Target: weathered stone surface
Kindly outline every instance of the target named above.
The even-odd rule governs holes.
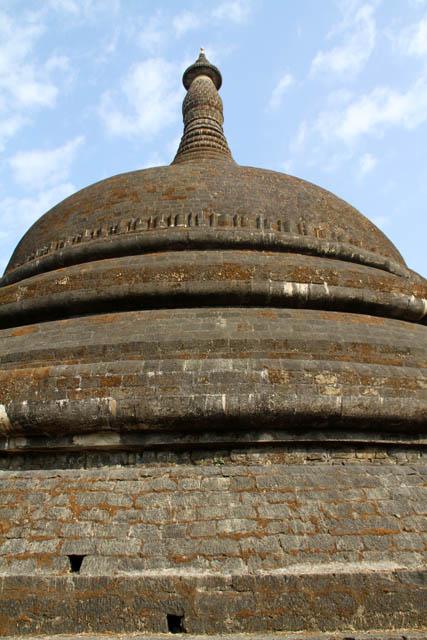
[[[55,558],[65,559],[60,573],[67,574],[70,570],[67,555],[85,554],[79,575],[120,574],[120,564],[106,559],[133,558],[135,571],[157,570],[160,557],[165,559],[169,569],[177,572],[198,571],[202,565],[207,572],[233,573],[238,565],[240,574],[255,570],[312,570],[316,566],[344,568],[349,560],[362,571],[377,570],[389,562],[396,567],[425,567],[427,557],[427,533],[416,525],[416,517],[426,515],[427,487],[422,465],[399,466],[388,461],[381,464],[366,464],[354,458],[353,464],[270,465],[265,466],[221,464],[213,469],[205,464],[143,467],[135,479],[135,468],[35,471],[0,471],[0,553],[6,561],[1,572],[22,574],[21,564],[32,557],[38,562],[33,570],[36,575],[59,575]],[[401,494],[407,487],[410,491],[403,508]],[[374,488],[386,490],[375,498],[372,493]],[[62,507],[55,506],[60,495]]]
[[[427,283],[421,278],[416,281],[363,265],[352,265],[338,260],[276,252],[267,257],[260,251],[207,251],[172,251],[170,246],[167,252],[97,261],[68,267],[65,276],[63,270],[55,270],[27,280],[24,288],[20,282],[0,288],[0,327],[14,326],[24,323],[45,321],[46,317],[57,318],[106,311],[113,312],[136,308],[181,306],[230,305],[297,307],[366,313],[425,323],[427,308]]]
[[[48,447],[62,434],[71,438],[55,446],[111,448],[127,445],[118,432],[139,432],[147,445],[150,431],[158,433],[190,431],[190,443],[201,428],[208,438],[214,438],[214,429],[224,430],[233,427],[263,431],[272,427],[303,432],[326,427],[334,429],[335,438],[342,439],[347,428],[353,435],[355,429],[373,429],[423,433],[426,425],[427,389],[425,328],[415,324],[363,315],[296,309],[246,309],[243,317],[238,309],[223,308],[204,310],[188,309],[145,311],[100,315],[39,324],[0,332],[0,403],[3,407],[2,433],[6,436],[49,435]],[[9,450],[45,446],[19,439],[5,443]],[[229,431],[226,439],[243,437]]]
[[[168,631],[167,614],[183,616],[183,627],[190,633],[206,633],[255,632],[262,629],[264,633],[294,631],[330,631],[328,638],[355,638],[362,629],[385,630],[382,640],[394,629],[424,630],[427,625],[425,602],[427,585],[425,573],[398,570],[360,573],[338,572],[270,575],[245,577],[189,575],[137,576],[123,576],[113,579],[80,576],[33,578],[19,576],[0,579],[3,596],[0,605],[1,635],[25,633],[80,633],[90,628],[94,632],[142,631],[164,633]],[[339,631],[347,633],[340,636]]]

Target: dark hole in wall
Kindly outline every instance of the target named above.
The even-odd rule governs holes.
[[[184,626],[184,615],[181,616],[172,614],[167,614],[167,619],[168,629],[169,633],[186,633]]]
[[[85,557],[85,555],[68,555],[69,560],[70,564],[70,572],[75,573],[79,573],[82,565],[83,560]]]

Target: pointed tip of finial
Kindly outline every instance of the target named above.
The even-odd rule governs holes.
[[[199,58],[191,65],[184,71],[183,80],[184,87],[188,90],[194,79],[200,75],[206,75],[211,78],[211,79],[218,91],[222,84],[222,77],[220,72],[217,67],[210,63],[206,57],[204,51],[204,47],[201,47]]]

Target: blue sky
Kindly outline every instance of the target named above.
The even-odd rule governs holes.
[[[397,246],[409,266],[427,277],[427,0],[123,0],[0,0],[0,217],[0,272],[4,269],[17,241],[35,220],[56,203],[84,186],[118,173],[172,162],[182,130],[181,105],[185,92],[180,80],[184,69],[197,58],[200,46],[205,47],[207,57],[220,68],[223,76],[224,130],[236,162],[290,173],[327,188],[352,204],[379,226]]]

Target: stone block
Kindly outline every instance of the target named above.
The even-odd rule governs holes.
[[[221,523],[222,521],[211,520],[213,521],[192,522],[188,526],[188,534],[192,537],[198,538],[199,537],[211,537],[216,535],[217,528],[217,524]]]
[[[221,520],[216,523],[216,529],[219,534],[243,534],[251,532],[252,534],[258,527],[258,522],[255,520],[243,519],[239,519],[227,519]]]
[[[96,538],[81,538],[79,539],[62,539],[59,549],[59,553],[64,556],[67,555],[82,555],[95,554],[97,549],[96,548]]]
[[[229,477],[216,476],[212,477],[208,477],[201,480],[201,491],[210,491],[217,492],[226,491],[230,488],[231,480]],[[219,495],[216,495],[218,500]]]
[[[121,557],[128,556],[132,556],[137,554],[141,551],[142,544],[140,540],[136,538],[120,539],[115,539],[111,538],[109,539],[97,539],[96,544],[96,550],[100,555],[107,556],[117,556]]]

